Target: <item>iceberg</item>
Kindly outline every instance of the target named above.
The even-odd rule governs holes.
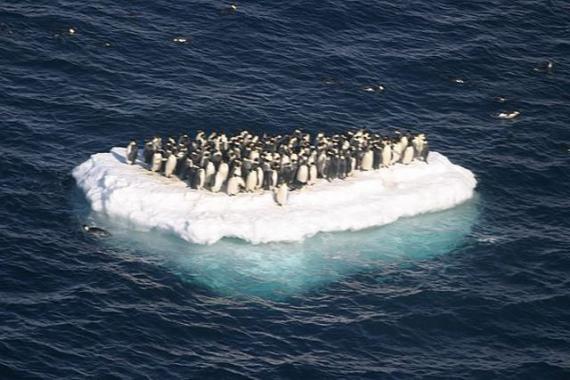
[[[192,189],[176,178],[167,178],[147,170],[139,159],[135,165],[126,165],[125,148],[115,147],[110,152],[95,154],[74,169],[72,174],[93,210],[114,219],[119,219],[138,231],[154,229],[176,235],[189,242],[210,245],[224,238],[237,238],[251,243],[298,242],[322,232],[353,231],[392,223],[401,218],[450,209],[473,197],[476,181],[472,172],[449,161],[444,155],[434,152],[429,153],[428,162],[415,161],[408,165],[398,164],[375,171],[359,172],[345,180],[326,181],[321,179],[313,186],[290,192],[288,204],[283,207],[276,205],[271,192],[257,193],[243,193],[230,197],[225,194]]]

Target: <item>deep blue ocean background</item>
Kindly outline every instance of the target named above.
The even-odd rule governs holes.
[[[236,378],[291,379],[334,378],[405,379],[570,379],[570,3],[563,1],[339,1],[239,1],[236,14],[223,14],[229,3],[217,1],[87,1],[8,0],[0,3],[0,379],[125,378]],[[331,133],[361,127],[387,132],[396,128],[426,131],[433,149],[474,172],[478,178],[477,197],[454,210],[402,220],[392,225],[353,233],[321,234],[300,244],[254,245],[228,239],[209,247],[195,246],[157,232],[140,233],[91,213],[70,175],[73,168],[96,153],[156,134],[194,133],[197,129],[286,133],[298,128]],[[105,224],[115,236],[98,240],[80,232],[84,221]],[[493,117],[499,111],[520,110],[520,118],[506,121]],[[362,85],[384,83],[384,93],[364,93]],[[551,74],[533,70],[548,59],[555,63]],[[172,42],[177,35],[190,39],[185,45]]]

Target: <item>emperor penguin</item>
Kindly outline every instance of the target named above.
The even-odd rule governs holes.
[[[235,175],[229,179],[227,185],[227,189],[226,191],[229,196],[233,196],[239,193],[241,188],[245,187],[244,179],[240,176]]]
[[[214,181],[212,186],[211,191],[215,193],[220,191],[222,187],[228,176],[229,171],[229,167],[227,163],[223,162],[221,162],[216,173],[214,177]]]
[[[390,143],[385,143],[382,152],[382,167],[388,167],[391,163],[392,155],[392,151]]]
[[[247,192],[254,192],[256,188],[257,184],[257,171],[256,169],[254,170],[250,170],[246,177],[245,188]]]
[[[174,154],[170,154],[167,159],[165,167],[164,174],[167,178],[171,177],[176,167],[177,162],[177,158]]]
[[[162,154],[158,151],[154,153],[152,159],[151,170],[152,172],[156,172],[160,171],[162,164]]]
[[[373,153],[370,149],[366,148],[362,157],[362,159],[360,169],[364,171],[367,171],[372,170],[373,166]]]
[[[126,151],[126,155],[127,163],[132,166],[135,162],[138,154],[138,149],[137,145],[135,141],[131,141],[128,145]]]
[[[403,155],[402,162],[402,163],[406,165],[410,164],[413,160],[415,151],[412,143],[410,142],[408,146],[406,148]]]
[[[274,197],[275,201],[279,206],[283,206],[286,205],[288,198],[288,187],[286,183],[285,182],[281,182],[276,188],[274,191]]]

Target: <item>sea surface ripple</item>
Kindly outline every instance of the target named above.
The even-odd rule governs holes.
[[[235,15],[223,11],[229,1],[121,1],[21,0],[0,3],[0,288],[0,378],[202,378],[545,379],[570,379],[570,73],[570,5],[564,1],[372,1],[352,0],[239,2]],[[232,284],[218,284],[221,260],[200,264],[196,258],[215,258],[216,248],[186,247],[190,263],[173,256],[178,242],[170,240],[169,254],[136,239],[97,240],[81,233],[79,226],[89,217],[70,172],[91,155],[135,139],[206,129],[285,133],[297,128],[331,133],[360,127],[382,130],[405,128],[427,132],[433,149],[477,174],[477,199],[450,216],[459,219],[477,209],[464,233],[445,249],[419,257],[398,252],[384,261],[368,255],[364,264],[347,263],[355,270],[342,271],[339,265],[319,283],[290,288],[282,295],[259,290],[263,283],[241,284],[238,293],[221,291]],[[438,227],[436,216],[353,235],[323,235],[308,242],[307,252],[335,252],[345,261],[370,235],[387,237],[371,249],[405,240],[415,223]],[[497,120],[498,111],[520,110],[515,120]],[[366,93],[360,86],[384,83],[384,93]],[[551,74],[533,69],[548,59],[555,63]],[[172,41],[179,36],[188,38],[187,44]],[[258,251],[257,265],[264,259],[262,247]],[[340,248],[329,239],[345,239]]]

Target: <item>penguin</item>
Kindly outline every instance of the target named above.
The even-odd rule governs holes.
[[[296,173],[296,182],[302,186],[306,184],[308,182],[309,176],[309,169],[306,163],[301,163],[303,164],[299,165]]]
[[[227,163],[223,162],[222,162],[218,168],[218,169],[214,177],[214,181],[211,190],[212,192],[216,193],[220,191],[222,187],[228,176],[229,171],[229,167]]]
[[[214,181],[214,177],[216,173],[215,165],[212,161],[208,161],[206,164],[205,171],[205,185],[203,186],[208,187],[208,188],[212,186]]]
[[[313,185],[316,184],[318,177],[318,170],[316,165],[315,164],[311,164],[309,167],[309,172],[307,184],[309,185]]]
[[[205,170],[202,168],[198,168],[198,169],[195,174],[193,180],[193,188],[198,190],[202,190],[204,188],[205,182]]]
[[[167,159],[164,172],[165,177],[170,178],[172,175],[176,167],[177,162],[177,158],[174,154],[170,154]]]
[[[425,141],[424,144],[423,149],[421,153],[421,159],[425,162],[427,163],[429,161],[427,161],[429,153],[429,145],[427,141]]]
[[[85,232],[91,235],[98,237],[107,237],[111,235],[110,233],[102,228],[93,226],[85,225],[83,225],[82,228]]]
[[[162,164],[162,160],[163,158],[161,153],[157,151],[153,154],[151,168],[150,170],[153,172],[157,172],[160,171]]]
[[[131,141],[128,145],[126,151],[126,157],[127,163],[132,166],[135,162],[138,154],[138,147],[135,141]]]
[[[179,171],[179,177],[182,181],[188,178],[190,172],[190,168],[194,166],[194,164],[192,160],[188,157],[183,157],[182,160],[181,167]]]
[[[413,138],[412,143],[414,147],[415,153],[414,158],[416,159],[421,158],[423,149],[425,142],[425,135],[423,134],[418,134]]]
[[[519,116],[521,112],[517,111],[512,111],[514,112],[502,112],[497,115],[497,118],[504,119],[513,119]]]
[[[324,178],[326,173],[325,173],[327,161],[327,157],[325,151],[323,150],[325,149],[321,150],[317,157],[317,164],[316,162],[317,167],[317,171],[320,178]]]
[[[414,155],[415,151],[411,141],[408,146],[406,148],[404,152],[404,154],[402,158],[402,163],[406,165],[410,164],[414,158]]]
[[[552,61],[547,61],[534,68],[534,71],[548,73],[546,74],[551,74],[553,71],[554,65]]]
[[[383,148],[382,153],[382,167],[387,167],[391,164],[392,156],[392,151],[390,143],[386,143]]]
[[[145,143],[143,151],[143,156],[145,164],[149,166],[149,168],[152,164],[152,162],[154,151],[153,145],[152,141],[149,141]]]
[[[331,154],[330,158],[327,163],[327,181],[331,181],[337,178],[338,176],[338,159],[336,155],[332,154]]]
[[[373,152],[367,148],[366,149],[362,155],[362,159],[361,163],[360,168],[363,171],[367,171],[372,170],[373,166]]]
[[[248,174],[247,175],[245,185],[245,190],[248,192],[254,192],[256,188],[257,184],[257,171],[256,169],[254,170],[250,170]]]
[[[263,187],[265,171],[263,170],[261,166],[259,166],[256,168],[257,174],[257,179],[256,190],[260,190],[263,191]]]
[[[400,142],[397,142],[392,144],[392,158],[390,164],[394,164],[399,162],[401,158],[401,147]]]
[[[229,179],[227,185],[227,189],[226,191],[229,196],[233,196],[239,193],[241,188],[245,187],[245,184],[242,177],[240,176],[235,175]]]
[[[289,190],[287,184],[283,182],[281,182],[276,188],[274,191],[274,198],[276,203],[280,206],[285,206],[288,200],[288,192]]]
[[[341,155],[338,160],[338,178],[343,180],[346,178],[347,168],[347,164],[346,159],[344,155]]]
[[[379,145],[375,144],[372,149],[373,153],[373,165],[372,165],[374,170],[378,170],[380,168],[382,161],[382,149]]]

